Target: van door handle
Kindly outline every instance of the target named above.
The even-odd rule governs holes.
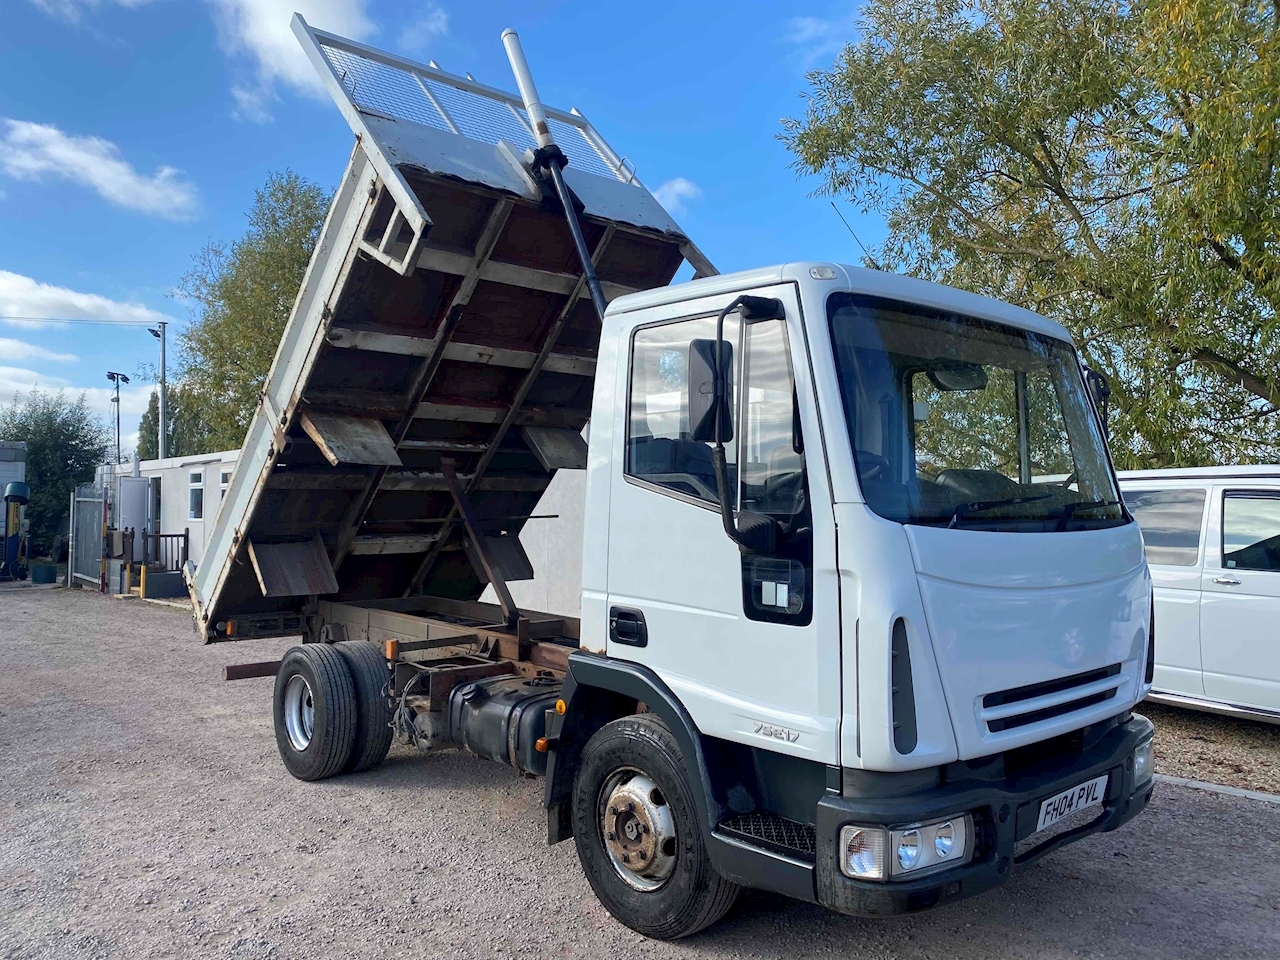
[[[1216,577],[1212,579],[1213,583],[1221,585],[1240,585],[1242,581],[1233,577]]]
[[[647,646],[647,625],[642,611],[635,609],[615,606],[610,608],[609,625],[610,639],[621,644],[639,647]]]

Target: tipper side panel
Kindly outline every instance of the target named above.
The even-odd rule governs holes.
[[[589,415],[600,330],[563,212],[527,171],[522,155],[534,144],[520,100],[509,94],[313,30],[295,16],[295,31],[357,136],[357,144],[313,256],[200,567],[187,572],[199,630],[207,641],[300,633],[319,596],[332,600],[388,599],[420,593],[463,600],[477,599],[487,580],[469,548],[441,467],[449,457],[490,538],[515,538],[553,477],[561,452],[572,448]],[[701,276],[715,271],[582,116],[549,110],[556,136],[571,162],[565,172],[606,297],[668,284],[686,258]]]

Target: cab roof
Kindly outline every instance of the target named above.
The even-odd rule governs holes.
[[[852,292],[904,300],[913,303],[995,321],[1073,343],[1071,333],[1062,325],[1031,311],[998,300],[918,278],[827,261],[799,261],[714,276],[647,290],[619,297],[610,303],[609,315],[624,314],[685,301],[733,293],[782,282],[797,282],[808,302],[825,301],[826,296],[835,292]],[[835,273],[832,279],[817,279],[812,272],[822,267]]]

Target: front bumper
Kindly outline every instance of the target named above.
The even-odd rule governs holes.
[[[1001,780],[962,780],[908,796],[876,799],[829,795],[819,802],[816,821],[816,881],[818,902],[835,911],[856,916],[892,915],[916,911],[977,894],[1007,881],[1016,871],[1064,845],[1091,834],[1111,831],[1126,823],[1145,807],[1152,794],[1153,780],[1134,790],[1132,758],[1136,745],[1153,734],[1153,725],[1144,717],[1136,715],[1118,724],[1064,767],[1060,762],[1028,767]],[[849,879],[839,867],[839,832],[848,824],[899,826],[939,819],[962,812],[972,813],[975,825],[974,854],[968,864],[919,878],[880,882]],[[1041,800],[1105,773],[1111,775],[1100,813],[1089,822],[1057,834],[1036,845],[1018,844],[1035,833]]]

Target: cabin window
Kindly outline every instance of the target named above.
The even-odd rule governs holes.
[[[203,471],[190,471],[189,476],[189,505],[188,518],[192,520],[202,520],[204,505]]]
[[[641,328],[634,334],[631,371],[626,475],[709,504],[720,503],[711,452],[713,444],[692,440],[687,404],[688,359],[691,342],[696,339],[715,339],[717,318],[709,316]],[[725,341],[737,343],[737,316],[725,319]],[[733,462],[736,443],[726,444],[726,458]],[[736,472],[731,461],[729,475],[731,490],[736,480]]]

